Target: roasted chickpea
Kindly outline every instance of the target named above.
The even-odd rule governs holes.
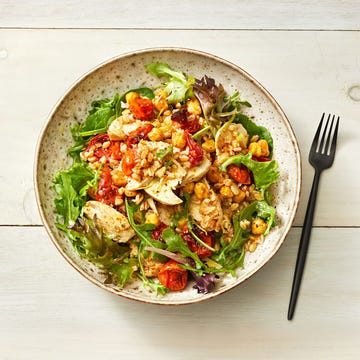
[[[182,188],[183,192],[191,194],[194,192],[194,188],[195,184],[192,182],[193,183],[189,183],[183,186]]]
[[[215,151],[215,141],[212,139],[208,139],[210,140],[206,140],[202,145],[202,147],[206,152],[211,153]]]
[[[172,134],[172,144],[176,147],[180,149],[184,149],[186,146],[186,139],[183,131],[177,131]]]
[[[246,197],[246,193],[244,191],[240,190],[239,190],[238,194],[237,194],[233,197],[233,201],[237,203],[240,203],[244,201]]]
[[[267,227],[267,226],[265,222],[263,219],[256,217],[258,218],[253,219],[251,223],[251,232],[255,235],[260,235],[264,233]]]
[[[159,226],[160,224],[160,219],[158,215],[153,212],[148,212],[145,217],[145,223],[150,224],[154,224],[152,225]]]
[[[202,113],[201,106],[199,102],[196,98],[191,98],[193,99],[189,99],[186,103],[186,106],[187,110],[190,114],[199,115]]]
[[[209,191],[207,187],[204,183],[199,182],[194,185],[194,192],[196,197],[200,200],[202,200],[208,198],[209,194]]]
[[[230,187],[225,185],[220,188],[220,194],[225,198],[232,198],[233,196],[233,194]]]
[[[161,130],[158,128],[153,128],[148,134],[148,138],[152,141],[161,141],[163,139],[163,135]]]

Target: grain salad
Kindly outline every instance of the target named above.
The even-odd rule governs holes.
[[[66,234],[79,255],[100,267],[107,276],[106,280],[122,288],[129,282],[139,279],[152,291],[163,294],[169,291],[181,291],[190,284],[200,293],[208,293],[215,288],[218,277],[226,273],[234,274],[236,269],[243,266],[246,253],[255,251],[275,224],[275,209],[271,204],[270,188],[278,179],[278,163],[272,159],[273,141],[269,131],[244,114],[244,110],[252,104],[242,100],[238,91],[228,94],[220,83],[206,76],[196,79],[163,63],[150,63],[144,69],[161,80],[156,88],[138,87],[109,99],[101,99],[93,102],[87,118],[72,128],[74,144],[68,151],[74,161],[70,168],[59,171],[53,181],[56,194],[57,227]]]

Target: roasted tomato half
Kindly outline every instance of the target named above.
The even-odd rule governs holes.
[[[112,181],[111,170],[108,166],[104,166],[100,174],[100,179],[98,183],[98,189],[96,195],[96,200],[104,203],[108,205],[114,205],[115,203],[115,199],[118,194],[118,190],[116,186],[114,186]]]
[[[136,119],[143,120],[150,120],[154,118],[154,107],[153,103],[150,99],[142,97],[138,94],[131,96],[128,101],[129,105],[129,109]]]
[[[184,231],[182,234],[183,239],[186,241],[187,245],[191,251],[196,252],[200,258],[202,258],[209,257],[212,253],[212,251],[206,247],[200,244],[197,240],[192,237],[189,231]],[[207,245],[211,247],[215,246],[214,245],[214,239],[212,235],[208,233],[208,234],[202,231],[196,231],[196,235]]]
[[[93,154],[98,160],[105,156],[107,160],[113,159],[117,160],[121,160],[122,155],[120,149],[120,141],[111,141],[107,133],[99,134],[93,137],[90,141],[85,151],[89,151],[93,150]],[[104,147],[104,143],[109,143],[105,149]]]
[[[227,167],[227,171],[230,177],[235,181],[240,184],[248,185],[252,184],[252,179],[250,171],[244,166],[243,165],[239,166],[232,164],[231,164]]]
[[[203,159],[203,152],[202,148],[191,136],[187,130],[185,130],[185,137],[187,145],[189,149],[189,157],[190,163],[192,167],[198,165]]]
[[[121,165],[123,173],[127,176],[130,176],[132,173],[134,167],[135,167],[137,160],[137,155],[134,149],[130,149],[126,151],[123,157]]]
[[[178,263],[174,260],[170,260],[162,266],[158,274],[158,278],[161,284],[170,290],[175,291],[179,291],[184,289],[187,283],[188,277],[188,273],[186,269],[180,268]]]
[[[141,126],[138,128],[129,133],[129,134],[126,140],[126,145],[129,147],[131,147],[131,145],[137,144],[137,143],[141,141],[139,140],[146,139],[148,134],[152,130],[154,126],[150,124],[146,124],[146,125]]]

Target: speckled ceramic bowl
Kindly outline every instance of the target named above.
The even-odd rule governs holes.
[[[67,261],[86,278],[102,288],[123,297],[148,303],[173,305],[194,303],[212,298],[229,290],[242,283],[260,269],[272,258],[284,241],[293,221],[299,200],[301,176],[300,154],[296,140],[288,120],[280,107],[270,94],[253,78],[243,70],[235,65],[210,54],[188,49],[169,48],[147,49],[119,56],[99,66],[82,77],[65,95],[55,107],[46,124],[39,139],[35,165],[35,179],[36,197],[43,222],[50,237],[57,248]],[[227,275],[220,279],[214,292],[207,294],[198,294],[190,284],[183,292],[171,292],[164,296],[160,296],[145,289],[140,282],[135,281],[124,289],[120,289],[113,285],[104,283],[104,276],[97,267],[80,258],[65,235],[55,227],[54,191],[52,185],[55,174],[71,164],[71,160],[67,154],[67,149],[73,144],[70,129],[78,119],[85,119],[91,103],[95,99],[107,97],[112,98],[116,92],[121,94],[130,89],[145,85],[150,86],[158,84],[158,79],[146,72],[143,65],[156,61],[164,62],[197,78],[207,75],[222,83],[229,94],[239,88],[242,99],[248,100],[252,105],[247,114],[255,117],[257,124],[267,127],[274,138],[274,158],[279,162],[280,178],[278,184],[272,188],[277,214],[277,224],[256,251],[246,255],[244,269],[238,269],[235,277]]]

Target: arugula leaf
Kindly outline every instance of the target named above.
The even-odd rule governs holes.
[[[174,104],[185,101],[187,98],[191,97],[193,92],[192,87],[194,80],[192,77],[187,78],[181,71],[174,70],[166,63],[155,62],[145,65],[146,70],[150,73],[160,78],[166,78],[166,81],[164,85],[164,90],[168,95],[167,100],[169,104]]]
[[[242,164],[246,166],[252,173],[254,178],[255,185],[258,189],[265,190],[272,184],[276,182],[279,176],[278,168],[278,164],[275,160],[263,162],[260,162],[252,160],[252,155],[253,154],[249,153],[245,155],[240,154],[236,155],[229,158],[219,167],[220,171],[226,171],[227,165],[234,164],[238,166]]]
[[[97,188],[98,177],[97,172],[90,168],[87,163],[74,163],[69,169],[57,172],[54,181],[54,188],[57,194],[57,198],[54,200],[57,213],[58,213],[58,221],[61,220],[66,225],[73,225],[80,214],[81,210],[87,199],[87,191],[91,188]]]
[[[135,221],[135,214],[139,209],[139,205],[129,202],[127,198],[125,198],[125,207],[129,223],[135,232],[140,241],[144,246],[148,246],[162,249],[166,246],[160,241],[154,240],[151,235],[151,231],[154,230],[154,226],[150,227],[149,228],[149,224],[137,224]],[[153,252],[153,258],[162,262],[166,261],[166,257],[160,254]]]
[[[250,137],[257,135],[262,139],[266,140],[269,146],[270,155],[270,159],[272,157],[273,149],[273,139],[270,133],[266,127],[256,125],[249,117],[243,114],[237,114],[234,119],[233,122],[242,124],[248,133]]]
[[[163,231],[161,236],[166,243],[167,246],[166,250],[173,252],[180,252],[184,258],[189,257],[194,260],[197,269],[205,269],[206,267],[204,263],[200,259],[197,254],[191,251],[188,247],[186,243],[180,235],[170,228],[163,229]]]
[[[162,160],[168,155],[170,154],[173,155],[173,147],[172,145],[168,147],[160,150],[155,154],[155,156]]]

